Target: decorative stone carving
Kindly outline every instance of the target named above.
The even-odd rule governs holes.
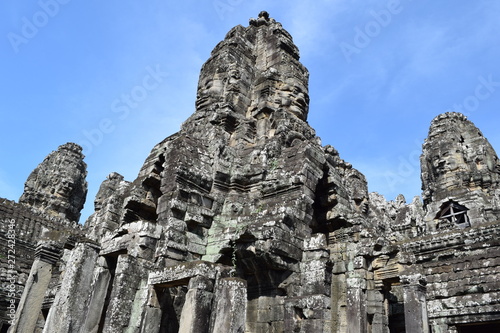
[[[422,165],[422,176],[424,196],[424,202],[438,201],[449,196],[449,192],[460,192],[480,190],[492,195],[500,182],[500,166],[497,154],[478,128],[463,115],[459,113],[448,112],[438,116],[432,121],[428,138],[423,146]]]
[[[30,175],[25,184],[24,192],[19,200],[19,202],[41,210],[47,214],[65,218],[71,221],[78,222],[80,216],[80,212],[85,202],[87,191],[87,183],[85,179],[87,174],[86,165],[83,161],[82,149],[79,145],[72,143],[67,143],[59,147],[57,151],[51,153],[45,159]]]
[[[432,222],[432,220],[439,220],[439,214],[447,202],[451,201],[467,210],[468,225],[490,221],[500,218],[500,214],[497,197],[500,180],[500,165],[497,154],[478,128],[463,115],[459,113],[447,112],[436,117],[431,124],[428,137],[423,146],[423,152],[421,158],[423,198],[427,214],[425,219],[430,225],[431,229],[440,228],[436,225],[440,221]],[[461,224],[456,227],[461,227],[466,224]]]

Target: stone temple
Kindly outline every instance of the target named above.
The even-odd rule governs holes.
[[[178,132],[154,146],[133,183],[114,172],[103,182],[94,202],[95,211],[82,226],[77,222],[87,194],[86,170],[81,147],[69,142],[50,154],[29,176],[19,202],[0,199],[1,296],[0,301],[0,332],[88,333],[159,333],[362,332],[366,333],[433,332],[439,333],[500,332],[500,163],[493,148],[474,124],[458,113],[444,113],[433,119],[421,156],[422,200],[418,196],[408,205],[402,195],[392,202],[375,193],[368,193],[365,177],[328,145],[323,147],[308,123],[308,71],[299,61],[299,53],[289,34],[264,11],[246,27],[236,25],[216,47],[201,70],[194,113]],[[8,257],[15,231],[15,265]]]

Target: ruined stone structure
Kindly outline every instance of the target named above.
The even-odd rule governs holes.
[[[82,148],[72,143],[67,143],[48,155],[42,163],[31,173],[26,182],[24,192],[18,203],[0,198],[0,280],[1,284],[0,295],[0,310],[1,330],[5,333],[9,323],[14,317],[15,308],[23,314],[23,319],[31,320],[32,326],[25,332],[33,332],[36,327],[41,328],[58,288],[59,276],[65,265],[64,253],[69,251],[81,236],[83,231],[78,221],[87,193],[86,166],[83,160]],[[20,304],[29,304],[23,310],[19,305],[22,293],[28,289],[33,293]],[[38,311],[29,311],[32,307],[38,308]]]
[[[9,332],[107,332],[236,332],[371,332],[376,333],[419,332],[496,332],[500,330],[500,222],[500,168],[497,154],[478,129],[460,113],[446,113],[434,118],[421,155],[423,203],[418,196],[408,205],[402,195],[390,203],[376,193],[368,193],[365,176],[342,159],[332,146],[322,146],[308,122],[308,71],[299,61],[299,53],[289,34],[264,11],[246,27],[237,26],[218,44],[201,70],[195,113],[183,124],[181,130],[154,146],[134,182],[125,181],[121,175],[112,172],[101,186],[95,200],[95,211],[82,228],[76,224],[85,196],[85,170],[79,146],[68,144],[49,156],[29,177],[20,203],[1,201],[2,237],[6,238],[8,221],[14,220],[26,230],[26,257],[20,267],[16,287],[25,286],[22,296],[16,300],[17,315]],[[37,244],[41,224],[48,229]],[[4,314],[2,331],[8,327]]]

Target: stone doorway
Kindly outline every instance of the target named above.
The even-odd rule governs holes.
[[[187,284],[178,286],[167,288],[156,288],[156,295],[157,295],[161,311],[160,329],[159,329],[158,333],[179,333],[182,308],[184,307],[187,290]]]
[[[231,267],[204,261],[193,261],[170,266],[160,271],[149,273],[149,282],[154,294],[151,298],[150,307],[148,307],[148,324],[151,328],[156,327],[159,333],[212,333],[219,332],[235,333],[244,331],[246,320],[247,286],[244,280],[237,278],[229,277]]]

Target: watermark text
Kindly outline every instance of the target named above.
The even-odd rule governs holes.
[[[8,32],[7,37],[14,52],[17,53],[20,51],[20,46],[24,44],[28,44],[30,40],[36,37],[41,29],[47,25],[51,19],[55,17],[60,11],[61,5],[66,5],[72,0],[39,0],[38,2],[39,10],[29,17],[23,16],[21,19],[21,27],[19,32]]]
[[[123,121],[129,116],[131,110],[137,108],[149,95],[153,91],[158,88],[168,75],[168,73],[162,71],[159,64],[154,67],[148,66],[145,69],[147,73],[139,84],[130,89],[129,93],[124,93],[113,101],[110,106],[111,111],[115,116],[102,118],[94,128],[82,130],[82,133],[85,139],[79,142],[85,151],[86,155],[91,154],[94,148],[102,143],[105,136],[113,132],[116,128],[116,124],[118,120]]]
[[[7,291],[7,300],[8,304],[7,309],[7,315],[9,319],[9,324],[12,325],[15,317],[16,307],[16,284],[17,280],[16,259],[16,232],[15,228],[16,224],[15,219],[7,219],[3,221],[3,224],[7,226],[6,236],[7,240],[7,253],[5,254],[7,259],[7,274],[5,282],[3,289]]]

